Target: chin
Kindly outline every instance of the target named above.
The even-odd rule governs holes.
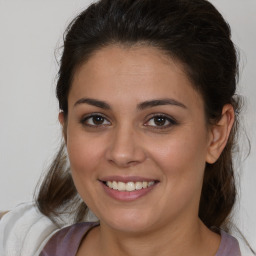
[[[154,216],[149,216],[145,214],[141,213],[141,211],[135,210],[128,210],[126,209],[122,211],[117,211],[109,216],[102,216],[102,218],[100,218],[101,222],[113,229],[124,232],[133,233],[139,233],[147,231],[152,224],[156,221],[153,217]]]

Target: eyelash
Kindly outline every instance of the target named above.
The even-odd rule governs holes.
[[[103,127],[108,126],[108,124],[106,125],[107,124],[94,125],[86,123],[87,122],[92,118],[99,117],[105,120],[103,121],[106,122],[104,121],[108,119],[103,115],[98,113],[93,113],[88,116],[83,117],[80,122],[82,125],[94,128],[101,128],[103,125]],[[109,120],[108,122],[110,123]]]
[[[177,125],[178,124],[176,120],[175,119],[163,114],[155,114],[151,116],[146,123],[149,123],[152,119],[154,123],[155,120],[153,119],[158,118],[163,118],[164,120],[164,124],[167,122],[168,122],[168,125],[164,125],[163,126],[159,125],[152,126],[154,125],[148,125],[144,124],[144,126],[149,126],[153,129],[165,129],[169,128],[174,125]]]
[[[144,125],[144,126],[148,126],[152,128],[153,129],[165,129],[169,128],[174,125],[176,125],[178,124],[176,120],[175,119],[163,114],[155,114],[153,115],[152,115]],[[110,125],[108,124],[98,124],[100,125],[94,124],[90,124],[86,123],[92,118],[94,118],[98,117],[103,119],[103,122],[108,121],[106,122],[110,123],[105,116],[99,113],[93,113],[88,116],[83,117],[80,122],[83,125],[89,127],[96,128],[100,128],[105,127]],[[154,118],[163,118],[164,120],[164,124],[168,121],[168,125],[163,125],[164,126],[158,125],[148,125],[147,122],[148,124],[151,120],[155,121]]]

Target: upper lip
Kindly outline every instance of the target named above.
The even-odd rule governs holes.
[[[111,181],[124,182],[124,183],[131,182],[141,182],[145,181],[148,182],[153,181],[157,181],[157,180],[153,178],[149,178],[137,176],[105,176],[105,177],[98,179],[103,182]]]

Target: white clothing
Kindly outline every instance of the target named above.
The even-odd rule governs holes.
[[[40,213],[34,203],[25,203],[19,205],[11,211],[4,215],[0,221],[0,256],[38,256],[40,252],[44,246],[53,234],[60,229],[48,218]]]

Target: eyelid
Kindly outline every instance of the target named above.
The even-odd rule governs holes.
[[[149,127],[153,129],[166,129],[178,124],[177,120],[169,115],[168,114],[160,113],[153,113],[155,114],[148,115],[146,118],[147,121],[143,123],[145,124],[142,125]],[[90,113],[86,115],[83,116],[80,121],[81,124],[88,127],[99,128],[109,126],[111,123],[112,122],[108,120],[110,119],[103,114],[98,112],[93,112],[95,113]],[[169,124],[161,126],[155,125],[156,126],[151,125],[147,125],[147,123],[152,119],[157,117],[162,117],[166,119],[169,123]],[[96,125],[98,124],[93,125],[86,123],[87,120],[98,115],[110,124],[102,124]]]
[[[110,124],[105,125],[107,124],[94,125],[86,124],[85,122],[91,118],[96,117],[94,116],[99,116],[101,117],[111,124],[111,123],[107,117],[103,114],[102,113],[94,112],[95,113],[91,113],[87,115],[85,115],[81,118],[80,123],[85,126],[96,128],[107,126]]]
[[[178,123],[176,119],[166,114],[160,113],[156,113],[154,114],[153,114],[147,117],[147,121],[144,123],[147,123],[152,119],[156,117],[162,117],[166,119],[166,120],[170,122],[168,123],[170,124],[162,126],[158,126],[156,125],[157,126],[148,125],[144,124],[144,126],[148,126],[154,129],[164,129],[169,128],[174,125],[177,125]]]

